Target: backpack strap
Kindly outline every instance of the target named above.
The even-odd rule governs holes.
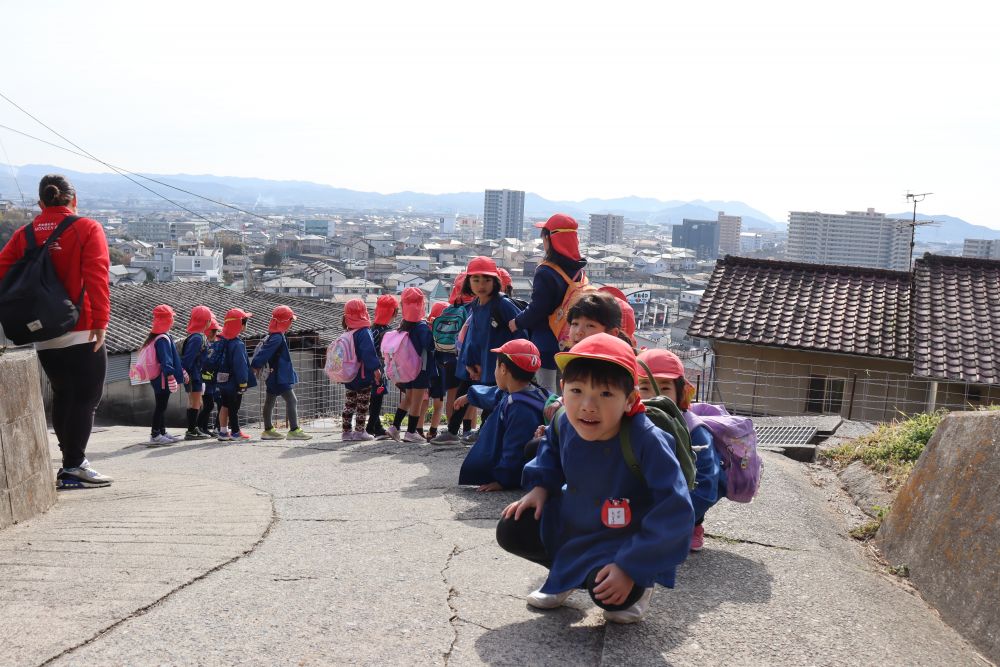
[[[636,360],[639,365],[644,369],[647,374],[656,396],[661,396],[661,391],[648,365],[643,361],[637,358]]]
[[[581,268],[576,275],[578,279],[572,279],[558,264],[546,260],[541,263],[540,266],[546,266],[557,272],[567,284],[581,283],[582,284],[586,282],[586,276]]]
[[[48,237],[43,245],[44,249],[48,247],[61,236],[63,232],[71,226],[81,216],[67,215],[59,224]],[[37,240],[34,232],[33,223],[29,223],[23,228],[27,249],[33,249],[37,247]]]

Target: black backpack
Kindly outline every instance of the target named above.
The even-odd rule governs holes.
[[[0,282],[0,323],[6,336],[17,345],[22,345],[50,340],[73,330],[80,317],[85,292],[82,288],[78,303],[73,303],[57,275],[48,248],[80,217],[70,215],[63,219],[42,245],[38,246],[33,228],[30,223],[23,228],[26,244],[24,255],[13,265]]]

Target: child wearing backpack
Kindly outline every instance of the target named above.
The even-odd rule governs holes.
[[[437,436],[439,426],[444,409],[443,400],[447,394],[446,375],[447,369],[443,366],[442,353],[439,349],[439,332],[441,328],[435,330],[435,322],[450,305],[446,302],[439,301],[432,304],[430,312],[427,318],[428,325],[431,329],[435,349],[433,354],[436,371],[436,381],[432,382],[428,392],[428,397],[424,399],[420,409],[420,419],[417,430],[418,434],[425,436],[423,427],[429,403],[432,407],[432,413],[430,426],[425,437],[429,440]]]
[[[152,314],[152,325],[143,347],[152,346],[159,369],[158,375],[150,378],[150,385],[154,391],[155,403],[152,421],[150,438],[146,445],[153,447],[169,445],[181,440],[181,436],[172,436],[167,433],[165,427],[165,414],[171,394],[177,391],[178,387],[186,382],[181,359],[173,340],[168,333],[174,322],[174,310],[169,305],[161,304],[154,308]]]
[[[695,479],[696,487],[690,491],[695,514],[695,522],[691,543],[691,551],[700,551],[704,545],[704,530],[703,523],[706,512],[726,494],[725,483],[722,473],[720,461],[713,439],[713,435],[705,425],[697,425],[690,429],[690,445],[695,454],[696,475]],[[689,411],[694,388],[685,378],[683,363],[674,353],[664,349],[643,350],[637,357],[640,363],[638,389],[640,396],[644,399],[650,399],[657,395],[667,396],[684,414]]]
[[[585,272],[586,261],[580,254],[577,222],[570,216],[563,214],[554,214],[544,223],[535,223],[539,227],[546,259],[535,268],[531,297],[527,306],[519,315],[508,323],[510,331],[529,330],[531,340],[541,352],[543,365],[536,377],[540,385],[554,393],[558,389],[556,381],[557,376],[554,354],[561,350],[556,331],[563,335],[565,328],[565,318],[572,303],[568,303],[587,283]]]
[[[341,377],[345,387],[345,404],[342,413],[342,441],[372,441],[376,437],[366,431],[373,388],[381,386],[382,382],[381,362],[376,352],[375,342],[370,329],[371,323],[367,307],[362,299],[352,299],[345,304],[342,325],[345,331],[342,336],[340,346],[350,348],[341,353],[350,360],[348,367],[343,369]]]
[[[256,377],[250,370],[250,364],[245,344],[239,335],[246,329],[247,321],[253,315],[238,308],[233,308],[226,313],[221,334],[218,351],[219,358],[216,379],[220,399],[218,441],[238,441],[251,439],[249,434],[241,432],[239,422],[239,412],[242,402],[243,394],[250,388],[257,386]]]
[[[396,297],[385,294],[378,297],[376,305],[373,324],[370,330],[374,341],[374,345],[382,370],[381,382],[376,383],[373,387],[366,428],[366,432],[379,440],[384,440],[390,438],[382,424],[382,406],[385,394],[388,388],[384,372],[384,364],[381,352],[381,344],[384,334],[390,330],[390,326],[398,311],[398,305]]]
[[[436,369],[433,361],[434,343],[431,331],[425,320],[425,296],[419,288],[408,287],[401,293],[402,321],[398,330],[383,336],[381,349],[385,358],[387,373],[405,393],[395,414],[392,426],[386,431],[393,440],[426,445],[427,440],[416,432],[420,407],[431,383],[436,377]],[[407,420],[406,431],[401,434],[400,429],[405,418]],[[408,374],[404,377],[398,374],[401,369]],[[415,376],[408,375],[415,370]]]
[[[459,475],[459,485],[478,485],[478,491],[489,492],[520,487],[523,466],[537,454],[537,444],[530,446],[535,428],[542,423],[542,411],[548,395],[548,391],[533,385],[534,376],[541,366],[540,354],[529,340],[515,339],[494,350],[497,356],[495,370],[496,386],[477,385],[472,387],[464,397],[457,399],[460,405],[468,403],[490,411],[478,438],[464,460]]]
[[[206,344],[205,331],[215,318],[208,307],[201,305],[192,308],[187,329],[188,336],[184,340],[181,347],[181,357],[183,369],[188,379],[184,386],[188,395],[187,420],[187,429],[183,438],[188,441],[209,439],[210,435],[198,428],[198,420],[203,404],[205,385],[202,375],[202,358]]]
[[[564,408],[548,428],[535,458],[525,466],[521,484],[529,493],[505,508],[497,528],[497,541],[504,550],[550,568],[544,585],[528,596],[528,605],[545,610],[561,606],[575,588],[585,588],[609,622],[630,623],[640,620],[648,610],[654,582],[672,588],[677,567],[688,557],[694,515],[688,488],[675,455],[671,436],[654,426],[644,414],[644,407],[636,391],[638,365],[629,345],[610,334],[598,333],[577,344],[571,351],[555,355],[563,377]]]
[[[294,387],[299,381],[292,362],[291,353],[286,334],[296,317],[291,307],[280,305],[273,309],[268,329],[268,336],[255,351],[250,365],[255,375],[259,375],[267,365],[270,369],[265,382],[266,394],[263,410],[264,430],[261,436],[261,440],[308,440],[313,437],[302,430],[298,423],[297,412],[297,399],[294,392]],[[282,434],[274,428],[272,420],[274,408],[279,395],[284,402],[290,431],[286,434]]]
[[[202,370],[201,375],[204,387],[202,399],[202,407],[199,413],[197,424],[200,431],[212,437],[217,437],[217,424],[213,425],[211,417],[214,409],[218,403],[217,396],[216,378],[217,364],[213,361],[219,348],[219,341],[218,336],[221,328],[213,314],[205,333],[206,341],[201,353],[199,364]]]

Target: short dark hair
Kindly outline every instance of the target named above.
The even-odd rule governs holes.
[[[571,324],[579,317],[585,317],[601,324],[607,330],[622,327],[622,311],[615,298],[610,294],[603,292],[592,292],[586,294],[578,300],[570,309],[567,316],[567,322]]]
[[[48,174],[41,179],[39,186],[39,199],[45,207],[62,206],[69,206],[76,195],[75,189],[64,176],[57,174]]]
[[[608,361],[586,358],[577,358],[570,361],[563,371],[563,382],[581,382],[589,379],[592,385],[606,385],[610,387],[620,389],[628,396],[635,388],[636,382],[631,372],[619,365]]]
[[[501,353],[497,353],[497,362],[503,365],[510,372],[514,379],[520,382],[531,382],[535,377],[535,373],[527,371],[521,368],[514,363],[507,354]]]
[[[471,275],[467,275],[463,281],[462,290],[462,294],[468,296],[475,296],[471,288]],[[501,281],[496,276],[490,276],[493,281],[494,287],[491,293],[491,296],[495,296],[502,291]]]

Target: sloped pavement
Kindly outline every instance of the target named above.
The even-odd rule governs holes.
[[[776,455],[767,455],[763,491],[751,506],[721,503],[708,515],[706,550],[691,557],[679,572],[677,589],[657,589],[648,619],[635,626],[607,626],[584,593],[574,593],[565,609],[542,613],[527,608],[523,598],[544,579],[544,569],[501,552],[492,533],[500,510],[516,493],[482,494],[454,485],[465,448],[419,446],[396,443],[343,443],[331,436],[305,443],[263,442],[236,445],[205,442],[150,450],[137,445],[145,430],[116,427],[94,435],[89,455],[97,468],[119,480],[109,489],[62,492],[57,507],[42,517],[0,533],[0,635],[7,639],[4,662],[15,665],[180,664],[323,664],[838,665],[988,665],[915,594],[875,568],[845,532],[850,520],[838,490],[820,473]]]

